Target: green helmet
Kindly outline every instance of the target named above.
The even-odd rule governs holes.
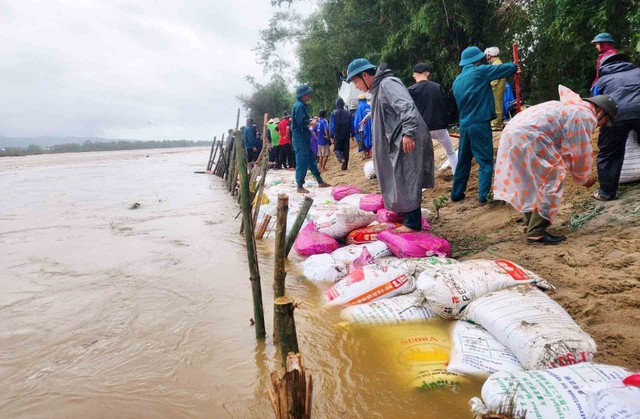
[[[604,110],[610,117],[611,121],[615,121],[616,116],[618,111],[618,107],[614,99],[607,95],[599,95],[591,97],[582,99],[591,103]]]
[[[362,58],[357,58],[350,63],[348,67],[348,72],[346,81],[349,82],[356,76],[367,70],[372,69],[376,69],[377,67],[370,63],[368,59]]]

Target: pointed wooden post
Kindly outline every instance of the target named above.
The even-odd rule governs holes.
[[[212,142],[209,159],[207,165],[207,171],[211,170],[213,165],[214,150],[215,150],[217,144],[215,135],[214,138]]]
[[[247,227],[247,232],[252,234],[244,234],[246,243],[252,293],[256,338],[261,339],[266,336],[266,331],[264,319],[261,285],[256,245],[253,231],[251,208],[251,197],[249,189],[249,182],[247,170],[246,158],[242,149],[243,148],[242,139],[239,131],[235,130],[234,134],[237,159],[237,171],[240,177],[240,192],[242,207],[243,221]]]

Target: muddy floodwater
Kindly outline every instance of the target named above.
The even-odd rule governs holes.
[[[194,149],[65,154],[0,159],[0,418],[122,418],[147,417],[272,418],[268,397],[269,373],[278,366],[279,356],[270,337],[257,343],[250,320],[253,315],[244,241],[238,233],[237,205],[215,176],[192,173],[205,167],[209,149]],[[313,413],[314,418],[469,418],[468,399],[479,394],[479,383],[463,383],[455,390],[414,390],[395,375],[400,360],[381,329],[358,330],[340,325],[339,310],[323,307],[322,291],[327,287],[298,278],[291,264],[286,291],[303,304],[296,312],[300,348],[315,382]],[[259,243],[267,331],[272,331],[272,241]]]

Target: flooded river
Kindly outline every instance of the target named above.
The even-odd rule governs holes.
[[[196,149],[67,154],[0,159],[0,364],[0,418],[65,417],[102,418],[156,417],[267,418],[273,417],[268,399],[269,374],[280,362],[271,338],[257,343],[251,323],[252,307],[244,241],[238,233],[237,206],[217,177],[192,173],[205,167],[209,149]],[[464,383],[457,391],[443,390],[418,391],[400,383],[394,373],[399,359],[375,330],[359,331],[337,326],[340,322],[339,311],[322,307],[322,286],[296,277],[291,265],[286,291],[304,304],[296,311],[300,347],[315,382],[313,418],[469,418],[468,398],[479,393],[479,384]],[[268,332],[272,330],[272,242],[260,242],[261,271]]]

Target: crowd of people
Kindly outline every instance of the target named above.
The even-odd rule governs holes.
[[[322,188],[327,186],[320,173],[325,171],[331,144],[342,170],[348,170],[350,140],[355,139],[364,160],[372,156],[386,209],[404,214],[404,230],[419,230],[423,188],[434,187],[434,158],[432,138],[441,143],[453,173],[451,202],[464,201],[473,157],[478,164],[478,203],[483,206],[491,199],[510,204],[523,215],[527,243],[557,244],[565,240],[564,236],[551,234],[547,230],[557,215],[563,192],[563,180],[570,173],[578,184],[589,187],[599,181],[599,188],[593,195],[594,199],[604,201],[616,199],[626,140],[630,131],[640,132],[640,69],[615,48],[613,37],[607,33],[600,33],[591,41],[599,52],[591,97],[582,98],[567,87],[559,86],[559,99],[528,107],[516,115],[503,127],[505,79],[521,70],[514,63],[502,63],[498,47],[491,47],[483,51],[472,45],[462,52],[459,64],[461,70],[452,87],[459,114],[460,137],[457,153],[447,129],[446,108],[442,86],[428,79],[433,69],[429,63],[417,63],[412,70],[416,83],[407,88],[385,64],[376,66],[364,58],[355,59],[349,65],[346,80],[363,93],[358,97],[358,108],[349,111],[340,97],[328,118],[324,109],[315,117],[310,117],[308,107],[314,90],[306,84],[298,86],[291,116],[285,111],[282,120],[272,119],[268,124],[269,159],[275,169],[295,170],[298,193],[308,193],[304,186],[306,173],[309,169]],[[255,133],[245,132],[245,146],[251,160],[258,151]],[[590,139],[598,127],[597,179],[592,176],[593,151]],[[492,131],[502,131],[495,164]]]

